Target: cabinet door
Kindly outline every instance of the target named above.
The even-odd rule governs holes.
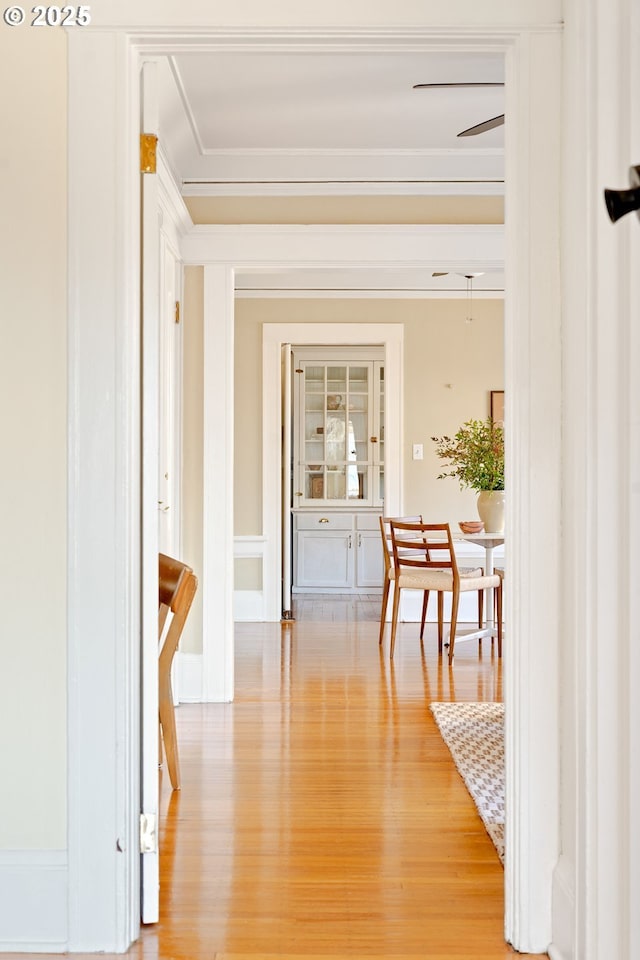
[[[356,586],[361,587],[381,587],[383,583],[384,564],[382,554],[381,536],[379,531],[367,530],[358,531],[356,535],[357,540]]]
[[[372,393],[374,380],[372,362],[338,362],[332,363],[301,362],[296,371],[300,378],[296,408],[296,506],[318,506],[320,501],[327,504],[370,504],[374,492],[372,488],[372,441],[373,415]]]
[[[341,530],[299,530],[296,535],[296,587],[316,587],[347,588],[353,586],[354,564],[353,533],[349,531]]]

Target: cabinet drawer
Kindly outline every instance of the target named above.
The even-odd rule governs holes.
[[[380,534],[379,518],[379,514],[356,514],[356,529],[360,531],[369,530],[377,531]]]
[[[353,530],[353,514],[349,513],[327,512],[308,513],[295,514],[295,524],[297,530]]]

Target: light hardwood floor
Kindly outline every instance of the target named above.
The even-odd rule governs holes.
[[[487,642],[480,656],[475,640],[458,646],[453,668],[438,659],[433,626],[421,649],[417,624],[400,624],[394,663],[388,659],[388,628],[383,650],[378,647],[378,606],[362,604],[355,618],[352,598],[331,606],[324,598],[300,598],[293,610],[298,618],[293,624],[237,624],[236,700],[232,704],[182,705],[176,710],[183,790],[171,793],[166,775],[162,787],[161,922],[146,929],[128,955],[137,960],[255,960],[259,958],[385,958],[389,960],[499,960],[515,954],[503,941],[503,868],[441,738],[428,708],[431,701],[502,699],[502,667]]]

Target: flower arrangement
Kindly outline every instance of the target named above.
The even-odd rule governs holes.
[[[484,420],[471,420],[462,425],[453,438],[445,436],[431,438],[436,444],[436,452],[449,469],[439,475],[438,479],[449,477],[457,477],[461,488],[469,488],[480,491],[504,490],[504,432],[502,426],[490,418]]]

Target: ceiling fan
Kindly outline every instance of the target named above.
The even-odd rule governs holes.
[[[503,87],[505,82],[453,82],[449,83],[421,83],[413,85],[413,89],[444,89],[459,88],[463,89],[478,88]],[[457,134],[458,137],[474,136],[485,132],[504,124],[505,116],[506,115],[502,114],[466,129]]]
[[[473,283],[474,279],[484,275],[484,271],[470,273],[452,273],[448,271],[437,271],[432,273],[432,277],[437,278],[450,275],[456,275],[464,278],[466,282],[466,290],[467,314],[465,319],[467,324],[473,323]]]

